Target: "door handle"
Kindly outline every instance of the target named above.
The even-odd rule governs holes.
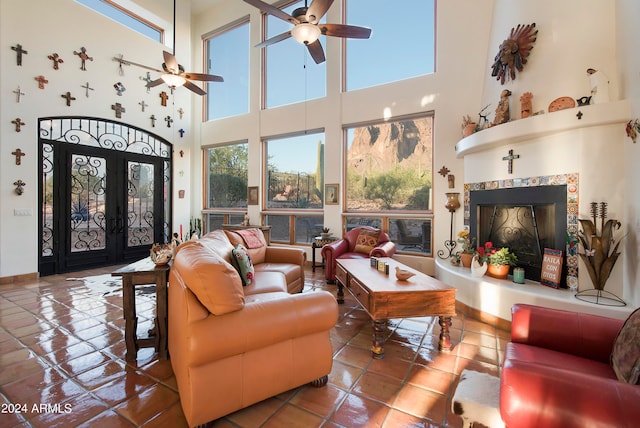
[[[109,221],[109,232],[110,234],[114,234],[116,231],[117,227],[116,220],[115,218],[111,218]]]
[[[122,214],[122,209],[118,205],[117,210],[116,221],[116,225],[117,233],[121,233],[123,232],[123,228],[124,220]]]

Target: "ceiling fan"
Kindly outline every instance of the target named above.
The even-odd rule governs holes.
[[[178,63],[175,57],[176,1],[174,0],[173,5],[173,54],[165,50],[163,52],[163,57],[162,70],[126,60],[121,57],[114,57],[114,60],[119,62],[120,64],[137,66],[142,68],[161,73],[161,77],[147,83],[146,87],[155,87],[165,82],[172,90],[181,85],[199,95],[206,95],[205,91],[191,81],[203,81],[222,82],[225,80],[220,76],[209,74],[186,72],[183,66]]]
[[[247,3],[259,9],[263,12],[294,24],[291,30],[268,39],[255,46],[262,48],[281,41],[291,37],[306,45],[308,50],[315,62],[319,64],[325,61],[325,55],[322,46],[318,40],[320,35],[348,38],[366,39],[370,37],[371,29],[357,26],[338,24],[318,24],[335,0],[313,0],[309,6],[305,0],[305,6],[295,9],[291,15],[275,7],[260,0],[243,0]]]

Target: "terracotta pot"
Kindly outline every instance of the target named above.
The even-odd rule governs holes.
[[[510,265],[500,265],[488,264],[488,266],[486,274],[492,277],[500,279],[506,279],[508,275],[510,267]]]
[[[461,253],[460,255],[460,259],[463,267],[467,267],[467,268],[471,267],[472,255],[473,254]]]
[[[462,133],[463,137],[465,137],[469,136],[475,132],[476,123],[472,123],[474,122],[468,124],[463,128]]]

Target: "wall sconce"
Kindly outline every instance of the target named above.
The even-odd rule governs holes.
[[[443,259],[447,259],[452,256],[453,252],[457,245],[456,241],[453,238],[453,216],[456,210],[461,206],[459,200],[459,192],[450,192],[445,194],[447,198],[445,206],[449,211],[451,215],[450,226],[450,239],[445,241],[444,244],[448,250],[448,254],[442,250],[438,250],[437,256]]]

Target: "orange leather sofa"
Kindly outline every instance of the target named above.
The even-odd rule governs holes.
[[[190,427],[206,423],[270,397],[308,383],[317,386],[325,385],[332,366],[332,349],[329,334],[338,317],[337,304],[334,297],[326,291],[292,294],[288,291],[300,291],[299,278],[293,279],[288,265],[297,265],[302,250],[283,248],[264,249],[265,259],[263,269],[256,268],[254,279],[250,285],[243,287],[240,275],[230,263],[232,244],[227,237],[230,231],[215,231],[196,241],[190,241],[179,246],[170,271],[168,298],[169,349],[170,359],[177,382],[182,408]],[[275,268],[278,263],[285,268],[283,273]],[[276,259],[268,259],[267,253]]]
[[[637,427],[640,423],[640,386],[618,380],[610,360],[615,340],[625,321],[605,317],[522,304],[516,304],[512,309],[511,341],[506,347],[501,378],[500,399],[500,412],[505,425],[510,428],[533,427],[559,427],[563,428],[580,427]]]

